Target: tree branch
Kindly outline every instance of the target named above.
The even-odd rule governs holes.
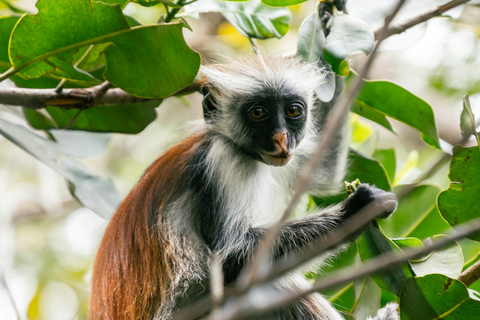
[[[267,303],[263,305],[251,303],[256,301],[253,297],[246,295],[238,298],[239,301],[230,301],[229,306],[238,308],[238,310],[229,310],[228,312],[231,316],[223,319],[249,319],[254,316],[285,305],[297,299],[312,293],[326,290],[351,281],[398,266],[408,261],[428,254],[436,250],[447,246],[455,241],[480,232],[480,218],[458,226],[457,231],[449,234],[446,238],[434,243],[426,244],[424,248],[420,249],[413,249],[405,250],[403,254],[398,255],[392,252],[372,259],[365,263],[365,267],[359,270],[355,270],[351,267],[344,268],[331,274],[328,278],[322,280],[316,283],[310,288],[301,292],[285,294],[281,297],[274,297],[277,299],[270,299]]]
[[[37,89],[15,88],[0,88],[0,104],[4,104],[21,106],[30,109],[41,109],[48,106],[59,107],[66,109],[84,109],[96,106],[102,106],[128,104],[152,100],[152,99],[136,97],[118,88],[112,88],[110,83],[107,81],[99,85],[89,88],[62,89],[59,93],[53,89]],[[198,86],[194,83],[175,94],[187,94],[197,91]]]
[[[434,17],[440,16],[440,15],[449,10],[458,6],[466,3],[471,0],[454,0],[443,5],[438,7],[434,10],[416,17],[405,23],[401,25],[395,26],[387,30],[386,37],[390,37],[390,36],[404,32],[408,29],[420,23],[425,22]],[[375,39],[378,39],[380,31],[375,31]]]
[[[458,278],[458,280],[462,282],[468,287],[470,286],[479,279],[480,279],[480,260],[477,260],[475,263],[464,271],[462,273]]]

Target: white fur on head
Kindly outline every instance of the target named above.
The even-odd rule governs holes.
[[[236,136],[241,138],[241,129],[238,125],[239,100],[254,96],[259,93],[272,89],[282,93],[287,92],[300,96],[308,103],[309,112],[313,105],[314,89],[323,82],[325,75],[324,70],[319,68],[315,65],[293,58],[287,58],[256,55],[235,61],[231,60],[227,63],[201,67],[200,73],[214,100],[218,111],[213,114],[213,123],[207,127],[234,140]]]

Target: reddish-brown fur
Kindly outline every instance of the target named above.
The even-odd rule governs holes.
[[[93,273],[89,315],[90,320],[138,320],[147,319],[151,320],[166,298],[166,292],[169,288],[170,281],[175,270],[172,270],[173,248],[162,231],[161,215],[163,207],[175,196],[185,173],[185,168],[189,163],[195,151],[205,139],[203,135],[193,135],[168,151],[159,158],[148,168],[134,188],[120,205],[109,223],[97,254]]]

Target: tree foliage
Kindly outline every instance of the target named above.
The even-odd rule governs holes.
[[[36,5],[38,13],[24,13],[9,2],[5,2],[10,13],[0,17],[0,80],[7,84],[0,87],[0,103],[20,106],[24,116],[0,117],[0,134],[63,176],[72,195],[83,205],[104,217],[108,217],[120,201],[112,181],[92,172],[76,160],[79,149],[72,155],[62,146],[79,144],[92,147],[102,142],[95,137],[59,136],[58,131],[79,131],[138,134],[156,119],[156,109],[168,97],[196,92],[195,79],[200,66],[200,55],[188,46],[184,38],[185,32],[198,32],[189,26],[189,21],[204,13],[219,13],[242,35],[250,39],[279,39],[297,29],[297,48],[287,48],[301,58],[325,68],[328,72],[324,84],[316,89],[317,96],[324,102],[330,101],[335,91],[335,74],[346,79],[346,93],[353,89],[349,86],[358,76],[354,61],[360,60],[374,49],[377,34],[370,25],[360,19],[334,9],[327,25],[323,25],[315,6],[304,17],[294,11],[306,0],[193,1],[143,0],[131,1],[147,8],[163,8],[157,24],[144,25],[124,12],[129,1],[101,0],[68,0],[39,0]],[[473,136],[478,143],[478,123],[466,95],[462,116],[455,120],[464,137],[452,150],[439,138],[433,108],[424,98],[389,80],[363,79],[361,89],[356,93],[351,110],[357,115],[352,122],[354,143],[349,154],[349,165],[346,180],[374,184],[399,196],[399,208],[391,219],[370,224],[359,239],[320,272],[309,272],[307,276],[321,282],[332,272],[348,266],[367,264],[370,259],[389,253],[401,254],[411,249],[437,242],[459,225],[478,221],[480,210],[478,202],[480,171],[480,150],[478,144],[468,147],[464,145]],[[390,300],[399,302],[402,319],[475,319],[480,308],[478,284],[465,284],[457,279],[461,272],[476,261],[480,245],[469,241],[453,244],[427,255],[351,283],[342,283],[326,292],[334,304],[350,319],[364,319]],[[377,125],[376,132],[388,131],[396,133],[395,127],[399,122],[417,131],[422,137],[429,160],[419,164],[412,160],[400,163],[395,140],[386,150],[368,144],[374,137],[370,124],[366,130],[364,118]],[[448,160],[450,164],[450,186],[444,191],[427,180],[443,172],[442,168]],[[347,197],[345,192],[335,197],[310,199],[309,204],[329,205]],[[421,167],[425,174],[413,179],[406,178],[409,166]],[[29,314],[34,319],[38,300],[36,295],[30,303]],[[301,26],[295,25],[292,18],[303,19]],[[463,94],[480,92],[465,87]],[[53,94],[43,99],[39,94],[46,92]],[[480,241],[479,235],[469,235],[470,239]],[[451,1],[456,6],[468,1]],[[21,91],[7,91],[16,87],[25,89]],[[21,126],[12,122],[25,122],[28,126]],[[435,86],[447,85],[432,81]]]

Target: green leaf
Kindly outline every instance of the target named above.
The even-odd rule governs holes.
[[[453,227],[459,224],[467,222],[480,216],[479,204],[480,184],[480,154],[479,147],[463,148],[457,146],[454,149],[454,154],[451,163],[449,177],[451,181],[449,188],[440,193],[437,200],[438,209],[445,220]],[[480,241],[480,235],[468,236],[473,240]]]
[[[186,45],[182,35],[182,29],[186,26],[183,22],[179,24],[171,24],[151,26],[143,26],[134,28],[129,32],[111,38],[112,44],[105,49],[107,62],[106,79],[117,86],[134,95],[147,98],[167,97],[185,87],[193,82],[200,66],[200,56]]]
[[[403,250],[405,248],[415,248],[420,249],[418,248],[423,248],[424,246],[421,240],[418,239],[413,237],[410,237],[406,238],[397,238],[391,239],[397,246]]]
[[[417,276],[423,276],[436,273],[442,274],[452,278],[458,278],[462,271],[464,262],[462,250],[460,246],[456,241],[452,245],[438,249],[426,257],[417,259],[413,261],[410,261],[411,266]],[[431,238],[426,239],[424,243],[429,244],[440,241],[445,238],[449,238],[445,235],[436,235]]]
[[[97,2],[101,2],[114,5],[115,4],[120,4],[121,8],[122,8],[127,4],[129,4],[127,3],[131,1],[129,0],[100,0]]]
[[[391,184],[382,165],[377,160],[352,149],[349,150],[348,161],[349,164],[347,173],[345,180],[349,182],[353,181],[358,178],[363,183],[367,183],[378,186],[377,187],[386,191],[391,191]],[[346,198],[348,193],[344,190],[340,194],[335,196],[322,198],[315,197],[315,202],[321,206],[328,206],[339,202]]]
[[[138,3],[139,4],[145,7],[150,7],[158,4],[161,3],[169,7],[176,8],[181,8],[181,6],[171,1],[167,0],[133,0],[132,2]]]
[[[105,53],[104,53],[106,46],[107,48],[111,43],[103,43],[96,45],[90,45],[80,49],[74,60],[78,61],[85,53],[86,55],[80,63],[79,62],[78,68],[88,71],[92,71],[100,69],[106,65]]]
[[[424,100],[392,82],[386,81],[365,81],[364,86],[354,102],[360,107],[368,106],[374,109],[380,113],[402,122],[412,127],[417,129],[422,133],[429,138],[429,143],[435,147],[440,148],[438,141],[438,136],[434,119],[433,111],[430,105]]]
[[[424,239],[431,236],[431,235],[444,233],[451,228],[449,224],[442,218],[436,206],[422,219],[421,223],[416,223],[416,227],[413,230],[409,235],[410,236],[419,238]]]
[[[148,102],[115,106],[95,107],[83,110],[69,128],[71,130],[80,130],[98,132],[114,132],[134,134],[141,132],[149,124],[156,118],[155,108],[161,103],[157,100],[147,101]],[[77,109],[63,110],[57,107],[47,107],[46,109],[51,118],[54,122],[46,120],[44,116],[34,110],[23,109],[28,121],[34,128],[43,130],[56,129],[54,128],[62,129],[66,127],[79,111]]]
[[[430,213],[435,206],[435,200],[440,190],[438,187],[431,185],[420,185],[413,188],[410,192],[400,199],[396,212],[388,219],[383,220],[379,222],[386,234],[392,237],[404,238],[410,236],[416,228]],[[402,186],[397,186],[394,190],[398,190]]]
[[[316,96],[323,102],[327,102],[331,101],[334,95],[336,86],[335,83],[335,76],[331,69],[331,67],[325,60],[323,56],[323,50],[325,46],[325,37],[322,25],[317,13],[312,13],[304,19],[298,31],[297,42],[297,52],[296,56],[301,58],[305,61],[316,64],[320,67],[325,67],[327,70],[325,81],[322,85],[315,89]]]
[[[367,54],[372,50],[374,43],[374,36],[373,32],[367,23],[363,21],[342,13],[332,15],[331,21],[330,32],[326,39],[326,45],[324,51],[326,61],[331,64],[333,69],[337,74],[345,76],[348,75],[349,70],[348,59],[354,52],[363,52]]]
[[[359,279],[354,282],[355,297],[356,299],[354,307],[351,313],[355,319],[365,319],[370,316],[374,316],[375,314],[380,308],[381,290],[370,277],[368,277],[363,279]]]
[[[395,177],[396,167],[396,159],[395,150],[396,149],[392,148],[390,149],[376,150],[374,154],[373,153],[373,157],[381,163],[385,169],[385,170],[390,181],[394,181]]]
[[[400,311],[402,320],[429,320],[438,319],[447,320],[470,319],[477,319],[480,312],[480,301],[470,298],[468,291],[465,285],[459,281],[440,274],[433,274],[422,277],[411,278],[406,281],[401,293],[400,300]]]
[[[348,313],[353,307],[355,303],[355,298],[353,282],[345,287],[339,290],[338,289],[334,292],[331,290],[322,291],[322,295],[323,294],[328,297],[328,299],[335,308],[343,313]]]
[[[118,5],[111,5],[85,0],[69,0],[69,6],[65,6],[63,0],[42,0],[36,4],[40,12],[36,15],[24,15],[13,31],[10,47],[10,56],[16,71],[25,77],[38,77],[49,71],[61,76],[80,77],[79,73],[72,75],[72,68],[66,67],[72,63],[74,53],[80,48],[88,45],[108,42],[113,43],[105,50],[108,68],[105,75],[108,80],[131,94],[143,97],[154,98],[169,96],[193,82],[200,64],[199,55],[187,46],[182,35],[182,28],[187,26],[186,23],[146,26],[130,28]]]
[[[63,154],[55,142],[41,137],[26,128],[13,124],[0,118],[0,133],[12,142],[51,168],[58,173],[64,176],[70,186],[69,189],[73,195],[84,205],[104,218],[108,218],[119,204],[120,200],[112,182],[108,179],[98,177],[77,161]]]
[[[383,233],[376,222],[369,224],[357,241],[359,253],[363,263],[370,259],[386,253],[396,252],[400,253],[401,251],[395,243],[387,237]],[[402,286],[406,279],[414,276],[409,266],[407,263],[406,265],[398,266],[378,274],[371,275],[371,277],[380,288],[399,296]]]
[[[308,0],[262,0],[263,3],[270,6],[280,6],[278,7],[289,6],[299,4],[304,2]]]
[[[84,42],[96,43],[91,40],[115,32],[129,30],[129,26],[124,18],[119,5],[115,6],[83,0],[70,0],[69,5],[65,6],[62,0],[43,0],[36,3],[38,14],[23,15],[12,34],[10,45],[10,58],[14,66],[18,67],[26,64],[30,66],[20,71],[21,75],[27,78],[38,77],[52,70],[56,67],[55,61],[50,61],[49,58],[63,52],[70,51],[64,55],[73,54],[72,50],[89,43]]]
[[[265,5],[259,0],[252,0],[244,2],[218,1],[214,0],[202,0],[185,7],[188,15],[211,12],[219,12],[244,36],[253,38],[264,39],[276,37],[281,38],[286,34],[289,29],[289,25],[291,17],[290,11],[286,8],[275,8]]]
[[[9,39],[14,27],[18,20],[19,20],[20,16],[2,16],[0,19],[0,66],[7,67],[11,65],[8,54]]]
[[[469,137],[474,134],[478,145],[480,145],[479,132],[478,134],[476,130],[477,126],[476,119],[471,107],[468,95],[463,96],[463,109],[461,115],[460,124],[462,136],[465,138]]]
[[[384,114],[381,113],[377,110],[359,101],[355,101],[357,102],[353,105],[352,112],[353,112],[380,125],[393,132],[394,133],[396,133],[396,131],[392,126]]]
[[[350,167],[346,179],[348,181],[352,181],[358,178],[362,183],[368,183],[376,185],[379,188],[387,191],[391,191],[391,184],[387,176],[384,168],[379,161],[373,158],[363,154],[351,149],[349,153],[349,165]]]

